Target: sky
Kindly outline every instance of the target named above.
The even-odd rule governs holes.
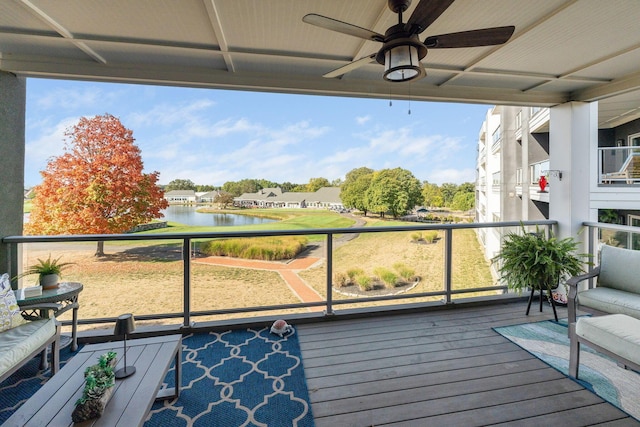
[[[25,186],[29,187],[41,183],[40,171],[45,170],[48,159],[63,154],[66,140],[64,133],[81,118],[108,113],[119,118],[125,127],[132,130],[136,145],[140,148],[145,172],[160,171],[159,184],[167,184],[175,179],[191,180],[194,184],[221,186],[228,181],[238,181],[245,178],[305,184],[312,178],[343,179],[350,170],[364,166],[375,170],[400,167],[411,171],[416,178],[436,184],[474,182],[478,133],[490,106],[484,105],[407,101],[383,99],[367,99],[304,95],[295,95],[223,90],[57,80],[29,78],[27,84]]]

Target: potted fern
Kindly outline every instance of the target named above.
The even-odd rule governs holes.
[[[43,289],[52,289],[58,286],[58,284],[61,278],[61,274],[63,270],[74,263],[66,262],[60,262],[61,257],[52,259],[50,254],[49,257],[45,260],[38,258],[36,263],[30,266],[22,273],[15,278],[18,279],[30,275],[37,274],[38,276],[37,284],[41,285]]]
[[[582,273],[584,265],[590,264],[586,259],[591,255],[577,253],[578,243],[571,237],[559,239],[552,234],[548,237],[536,227],[536,233],[528,233],[522,225],[520,233],[510,233],[505,236],[500,252],[491,260],[499,264],[498,272],[509,288],[521,292],[526,289],[531,289],[531,294],[527,311],[528,315],[534,291],[540,291],[541,298],[545,289],[553,305],[552,290],[556,289],[560,283],[570,277]]]

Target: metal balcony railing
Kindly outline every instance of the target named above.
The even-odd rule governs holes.
[[[538,226],[547,229],[556,225],[556,221],[545,220],[539,221],[484,223],[428,224],[399,226],[319,229],[185,233],[129,234],[54,236],[12,236],[3,238],[2,243],[10,246],[8,253],[19,254],[29,251],[29,245],[36,244],[42,246],[54,253],[59,253],[62,245],[78,245],[89,242],[120,242],[132,245],[131,252],[135,252],[134,242],[164,246],[171,244],[175,247],[174,256],[181,261],[181,307],[172,312],[161,311],[169,304],[168,296],[163,300],[165,288],[163,283],[158,283],[158,292],[147,297],[158,299],[161,313],[136,313],[136,320],[181,319],[182,327],[190,327],[196,317],[248,313],[257,315],[275,311],[303,309],[323,309],[325,317],[334,314],[334,307],[338,305],[362,305],[368,310],[367,304],[394,301],[418,302],[439,297],[442,304],[451,304],[454,299],[462,296],[475,298],[474,294],[484,293],[483,298],[492,298],[486,294],[491,293],[496,298],[507,291],[506,286],[495,282],[461,289],[452,285],[452,266],[454,262],[465,262],[460,259],[453,260],[454,241],[453,232],[460,230],[475,230],[485,228],[496,228],[505,233],[519,229],[521,225],[532,227]],[[324,251],[326,295],[320,301],[293,303],[286,303],[247,307],[225,307],[213,309],[194,309],[194,288],[191,282],[195,247],[204,240],[227,238],[272,237],[276,236],[317,236],[322,236]],[[333,292],[334,252],[334,237],[354,234],[412,232],[436,230],[443,236],[442,288],[438,290],[391,295],[336,299]],[[91,302],[85,296],[81,296],[82,304],[116,304],[107,287]],[[97,318],[83,318],[81,308],[79,325],[96,325],[114,321],[119,313]],[[19,264],[10,259],[8,269],[12,278],[20,271],[12,271],[12,265]],[[136,282],[125,284],[130,289],[136,288]],[[92,284],[85,282],[85,295]],[[366,252],[358,255],[366,258]],[[118,272],[113,271],[115,281]],[[63,324],[69,325],[70,321],[65,320]],[[142,269],[139,274],[145,275]]]

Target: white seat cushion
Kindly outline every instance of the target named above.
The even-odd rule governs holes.
[[[640,320],[621,314],[606,315],[588,318],[579,318],[576,324],[576,335],[621,357],[636,364],[640,365]]]
[[[612,314],[625,314],[640,319],[640,294],[631,293],[621,290],[604,287],[596,287],[598,288],[589,289],[578,293],[578,302],[581,307],[585,307]]]
[[[41,346],[56,334],[56,327],[55,318],[28,322],[0,333],[0,376],[7,372],[13,367]]]

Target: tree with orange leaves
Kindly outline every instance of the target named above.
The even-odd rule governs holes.
[[[113,234],[125,232],[140,224],[162,216],[160,211],[168,206],[161,188],[157,187],[158,172],[144,173],[140,150],[134,143],[133,132],[122,125],[119,119],[109,114],[88,118],[82,117],[77,124],[66,131],[65,136],[72,140],[66,141],[64,154],[50,159],[45,171],[41,171],[43,182],[35,188],[36,197],[33,201],[29,222],[25,226],[25,233],[35,235],[74,234]],[[96,256],[104,256],[104,242],[98,242]]]

